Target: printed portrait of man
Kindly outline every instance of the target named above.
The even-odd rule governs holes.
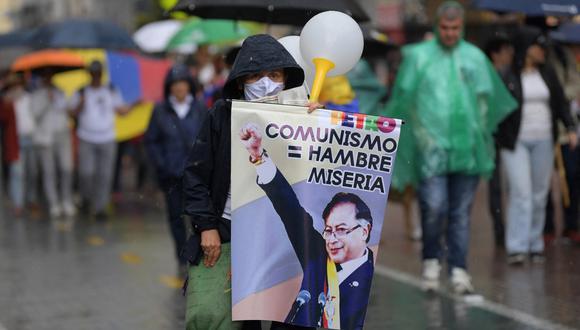
[[[330,199],[323,212],[324,228],[321,234],[313,226],[313,218],[302,206],[291,186],[262,147],[260,130],[253,124],[247,124],[241,130],[240,139],[250,155],[249,161],[256,167],[258,185],[262,188],[283,223],[286,232],[303,271],[303,279],[298,293],[285,321],[297,325],[347,329],[362,329],[366,312],[374,267],[373,252],[368,247],[373,221],[370,209],[360,197],[353,193],[339,192]]]

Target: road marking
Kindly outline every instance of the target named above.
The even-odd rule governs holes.
[[[480,308],[489,312],[494,313],[530,326],[543,329],[560,330],[573,330],[572,328],[546,320],[501,304],[490,301],[484,298],[480,301],[472,303],[467,302],[462,297],[455,295],[448,291],[443,289],[434,290],[439,294],[442,295],[459,303],[467,304],[471,306]],[[382,265],[375,265],[375,273],[381,276],[412,286],[416,287],[422,290],[422,284],[420,278]]]
[[[138,255],[134,253],[130,252],[124,252],[126,253],[122,253],[120,257],[121,257],[122,261],[127,264],[141,264],[142,262],[142,258]]]
[[[104,244],[105,242],[103,238],[99,236],[95,235],[94,235],[87,237],[87,243],[92,246],[100,246]]]
[[[176,289],[180,289],[182,288],[184,284],[184,280],[178,277],[174,276],[163,275],[160,279],[161,283],[170,288]]]

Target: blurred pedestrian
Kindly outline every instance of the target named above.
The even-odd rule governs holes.
[[[19,150],[16,119],[13,101],[5,96],[4,89],[0,95],[0,129],[2,146],[1,153],[3,164],[10,166],[19,159]],[[4,189],[4,187],[0,187],[0,189]]]
[[[167,73],[164,84],[165,100],[155,106],[149,126],[145,134],[144,141],[149,157],[157,171],[157,177],[166,199],[166,206],[171,232],[175,247],[175,254],[179,264],[180,274],[185,276],[187,270],[186,265],[187,261],[181,254],[186,238],[186,227],[182,218],[183,210],[183,194],[182,177],[188,153],[196,138],[207,111],[203,103],[194,98],[195,90],[193,79],[188,68],[183,65],[176,65]]]
[[[475,46],[463,40],[464,9],[458,2],[446,1],[437,9],[436,38],[406,47],[403,51],[404,59],[399,70],[392,97],[387,109],[390,116],[403,118],[407,124],[403,127],[393,180],[393,186],[401,191],[408,185],[417,184],[422,227],[423,286],[428,291],[439,287],[440,259],[446,254],[451,285],[456,294],[471,294],[474,290],[471,279],[467,272],[467,259],[469,239],[470,212],[480,175],[489,176],[494,168],[494,148],[491,134],[497,125],[516,105],[486,56]],[[446,250],[441,247],[441,240],[445,229]]]
[[[230,253],[231,212],[230,177],[231,162],[230,147],[230,134],[231,104],[224,99],[244,99],[250,101],[256,101],[265,97],[279,96],[289,89],[301,88],[304,81],[304,72],[279,42],[267,35],[255,35],[245,40],[223,89],[223,99],[218,101],[209,111],[196,142],[190,154],[184,177],[184,213],[191,217],[194,233],[187,243],[187,256],[191,264],[187,292],[186,329],[260,329],[260,321],[231,322],[231,295],[229,290],[224,290],[224,281],[231,286]],[[301,329],[303,328],[274,322],[271,329]],[[317,105],[311,105],[310,110],[314,109]],[[303,104],[308,104],[305,97]]]
[[[49,208],[49,214],[51,218],[57,218],[63,215],[71,218],[76,212],[73,202],[72,187],[73,166],[71,134],[69,125],[66,98],[63,92],[58,89],[52,82],[53,72],[48,67],[40,73],[41,82],[39,87],[31,93],[30,110],[35,120],[35,128],[32,136],[41,173],[44,192]]]
[[[122,115],[127,113],[130,109],[124,104],[121,94],[114,85],[104,85],[102,80],[103,72],[103,64],[98,61],[93,61],[87,69],[91,77],[90,84],[74,94],[70,102],[70,111],[77,119],[77,135],[79,139],[79,163],[80,191],[82,200],[81,209],[86,212],[93,212],[97,220],[104,220],[108,217],[107,208],[110,198],[116,152],[115,131],[114,120],[117,113]]]
[[[506,247],[508,254],[508,264],[522,264],[529,255],[533,261],[540,262],[544,260],[544,245],[542,234],[544,226],[546,203],[553,171],[554,149],[557,133],[557,120],[562,121],[566,128],[571,150],[575,148],[577,143],[576,128],[571,116],[569,105],[554,69],[546,63],[545,38],[538,29],[526,28],[521,30],[516,39],[516,53],[515,68],[520,80],[517,80],[521,107],[503,122],[498,133],[501,138],[501,156],[507,176],[509,191],[509,203],[507,213]]]
[[[565,174],[565,180],[568,190],[562,193],[561,204],[557,202],[557,206],[563,205],[564,225],[562,236],[567,239],[576,243],[580,243],[580,234],[578,230],[580,191],[580,148],[572,149],[569,143],[566,128],[560,123],[558,123],[558,146],[561,152]],[[548,51],[547,59],[549,63],[555,70],[559,80],[563,88],[566,98],[571,105],[571,109],[575,109],[580,99],[580,74],[574,54],[567,45],[559,44],[552,44]],[[554,206],[552,202],[551,193],[549,193],[547,198],[546,221],[544,228],[544,242],[549,243],[555,239],[554,210]],[[573,113],[573,119],[578,123],[578,113]],[[568,196],[568,201],[564,203],[564,194]]]
[[[7,80],[5,97],[13,102],[16,120],[16,127],[18,136],[19,152],[19,159],[11,164],[9,171],[9,193],[13,206],[13,210],[16,217],[21,216],[24,210],[25,204],[34,209],[38,200],[37,188],[38,168],[38,164],[33,145],[32,137],[35,130],[35,122],[30,107],[30,93],[26,90],[24,78],[15,74],[11,74]]]
[[[485,52],[498,72],[504,83],[514,98],[518,99],[517,95],[518,91],[514,88],[518,85],[517,77],[513,70],[514,48],[510,39],[505,36],[498,36],[488,41],[485,47]],[[500,146],[501,139],[496,137],[496,144],[495,167],[492,176],[488,182],[488,196],[489,208],[493,224],[494,237],[496,247],[505,248],[505,239],[504,216],[501,184],[502,186]]]

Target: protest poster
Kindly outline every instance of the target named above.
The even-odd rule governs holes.
[[[320,109],[309,115],[304,107],[274,104],[232,101],[231,149],[232,269],[232,320],[273,320],[305,326],[314,326],[335,329],[360,329],[364,323],[374,269],[402,120]]]

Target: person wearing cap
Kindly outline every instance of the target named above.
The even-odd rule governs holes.
[[[231,167],[230,142],[231,103],[228,99],[239,99],[253,101],[282,94],[301,87],[304,80],[304,72],[291,56],[278,41],[267,35],[255,35],[246,39],[239,52],[223,89],[223,99],[217,101],[209,111],[194,146],[191,150],[184,174],[184,212],[190,219],[194,230],[186,245],[186,256],[190,263],[187,291],[186,329],[260,329],[260,323],[255,321],[231,322],[231,291],[223,288],[231,286],[231,276],[230,263],[231,258],[230,241],[231,219],[230,171]],[[300,327],[273,322],[272,329],[302,329]],[[304,94],[304,105],[308,104],[310,112],[321,106],[317,103],[309,104]]]
[[[557,121],[561,121],[566,128],[570,149],[574,149],[577,144],[576,127],[571,115],[569,104],[554,69],[546,63],[545,39],[538,28],[524,27],[517,34],[515,48],[515,72],[518,76],[516,88],[520,107],[502,122],[497,134],[497,140],[501,147],[501,157],[506,173],[509,190],[507,216],[506,247],[508,255],[508,263],[517,265],[525,262],[528,257],[534,262],[544,262],[544,242],[542,236],[545,220],[546,205],[553,169],[554,144],[557,136]]]
[[[79,139],[79,163],[80,191],[82,199],[81,209],[85,212],[92,211],[97,220],[104,220],[108,217],[106,211],[110,198],[116,152],[115,131],[114,119],[117,113],[122,115],[127,113],[130,109],[124,103],[120,92],[113,85],[104,85],[102,81],[103,71],[103,64],[98,61],[93,61],[87,69],[90,75],[90,84],[74,94],[70,101],[70,112],[77,120],[77,135]]]
[[[172,236],[175,247],[175,253],[179,266],[180,275],[186,275],[186,260],[181,254],[186,238],[186,228],[182,216],[182,177],[187,155],[196,138],[207,111],[203,103],[195,99],[195,88],[192,75],[187,67],[183,65],[176,65],[167,72],[164,85],[164,100],[157,104],[154,110],[147,130],[144,137],[144,142],[149,158],[156,170],[160,186],[166,197],[166,208]]]
[[[435,38],[407,46],[403,50],[404,58],[400,68],[386,113],[390,116],[404,119],[406,124],[401,131],[400,143],[391,186],[401,191],[410,186],[417,186],[422,228],[422,278],[424,289],[428,291],[437,289],[440,284],[441,261],[446,258],[451,288],[457,294],[472,294],[474,290],[467,268],[469,237],[470,213],[480,176],[489,177],[494,169],[494,147],[492,134],[498,125],[517,105],[494,68],[481,50],[463,39],[464,8],[456,1],[445,1],[437,10]],[[446,249],[441,243],[444,236]]]

